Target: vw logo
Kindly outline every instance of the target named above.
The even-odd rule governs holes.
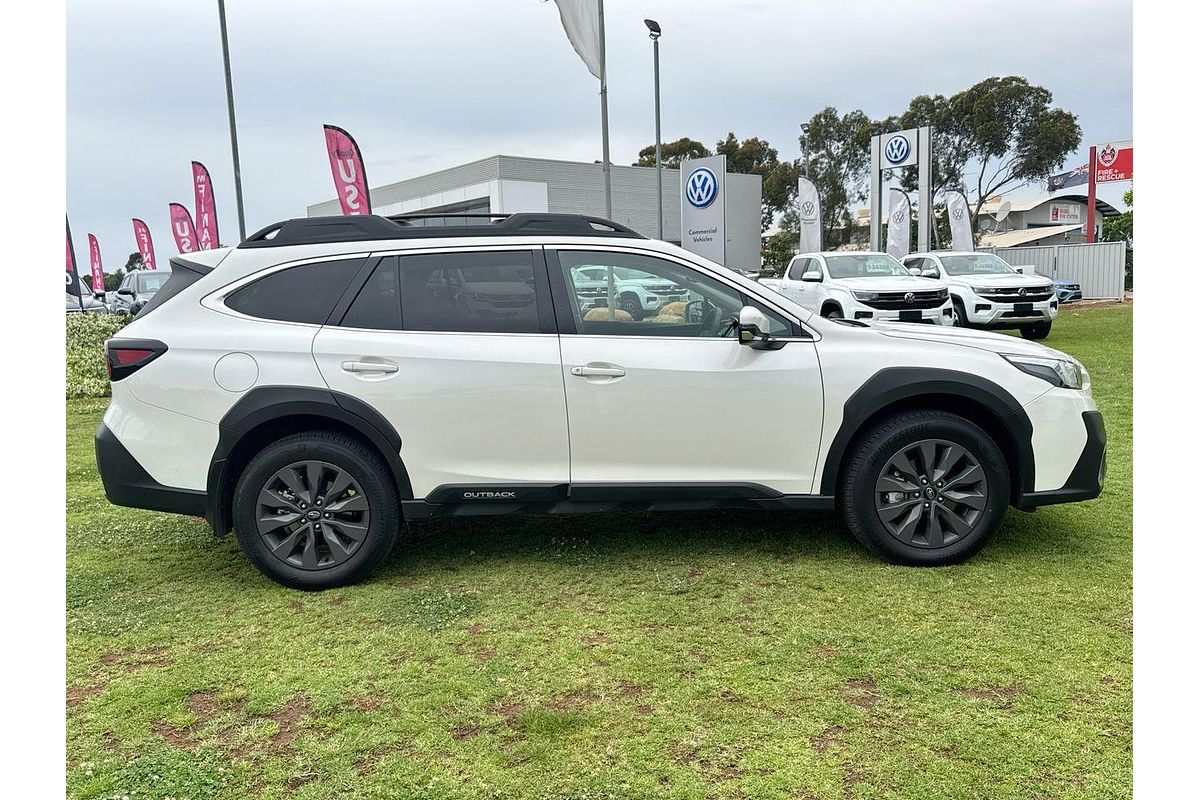
[[[807,201],[802,204],[801,208],[802,214],[806,217],[812,217],[815,211],[815,204],[811,201]]]
[[[898,224],[902,222],[904,217],[903,209],[898,209],[892,217],[893,222]]]
[[[1116,149],[1110,144],[1104,146],[1104,148],[1100,150],[1097,157],[1101,165],[1105,167],[1111,166],[1115,161],[1118,154]]]
[[[886,159],[893,164],[898,164],[904,161],[908,158],[910,151],[910,145],[907,137],[900,134],[896,134],[889,139],[884,148],[884,154]]]
[[[1018,296],[1022,297],[1026,296],[1027,292],[1027,290],[1023,287],[1018,289],[1018,293],[1017,291]]]
[[[914,301],[915,297],[914,292],[907,292],[904,296],[904,301],[906,304],[910,304]]]
[[[952,215],[955,220],[961,220],[965,214],[964,209],[960,207],[956,207],[952,212]]]
[[[711,205],[716,198],[718,191],[718,184],[716,176],[710,168],[700,167],[692,171],[687,180],[685,188],[685,194],[689,203],[696,208],[702,209]]]

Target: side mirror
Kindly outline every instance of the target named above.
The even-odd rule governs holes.
[[[911,266],[907,268],[910,275],[916,277],[922,277],[922,272],[920,268],[916,266]]]
[[[1026,269],[1025,266],[1014,266],[1013,268],[1016,272],[1020,274],[1024,274]]]
[[[775,350],[783,347],[785,342],[772,339],[768,332],[770,325],[769,319],[762,311],[752,306],[747,305],[742,307],[738,315],[737,326],[739,343],[757,350]]]
[[[134,293],[129,287],[123,287],[118,289],[117,294],[124,296],[128,296],[132,297]]]
[[[929,268],[922,271],[921,274],[922,277],[931,278],[935,278],[935,279],[939,277],[939,271],[935,268]]]
[[[803,273],[800,281],[807,282],[821,282],[822,278],[822,273],[818,271],[810,271]]]

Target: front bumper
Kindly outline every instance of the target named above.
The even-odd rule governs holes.
[[[851,320],[865,321],[908,322],[923,324],[952,325],[952,307],[948,300],[944,306],[907,312],[894,309],[878,309],[859,302],[854,301],[846,311],[845,316]]]
[[[963,297],[963,304],[968,324],[972,326],[996,329],[1015,328],[1030,325],[1054,322],[1058,314],[1058,297],[1027,304],[997,302],[976,296]]]
[[[1051,490],[1022,493],[1015,506],[1019,509],[1029,511],[1041,506],[1090,500],[1099,496],[1102,490],[1106,471],[1106,434],[1101,412],[1094,410],[1082,411],[1083,426],[1086,432],[1086,441],[1077,462],[1062,487]]]
[[[106,424],[101,423],[95,434],[95,448],[97,465],[107,498],[113,505],[196,516],[204,516],[206,509],[206,492],[168,487],[154,480],[130,453]]]

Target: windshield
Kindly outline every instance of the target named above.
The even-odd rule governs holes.
[[[138,276],[139,293],[148,293],[157,292],[169,278],[170,274],[166,272],[156,272],[154,273],[144,273]]]
[[[1011,266],[995,255],[984,253],[980,254],[941,256],[942,263],[948,274],[957,276],[970,275],[1018,274]]]
[[[886,254],[841,254],[826,256],[829,277],[835,279],[883,276],[907,276],[911,274],[897,260]]]

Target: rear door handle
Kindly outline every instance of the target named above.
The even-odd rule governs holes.
[[[572,366],[570,372],[573,376],[580,377],[607,377],[614,378],[623,377],[627,374],[624,369],[617,367]]]
[[[346,361],[341,364],[343,370],[352,373],[397,373],[399,368],[396,364],[377,362],[351,361]]]

